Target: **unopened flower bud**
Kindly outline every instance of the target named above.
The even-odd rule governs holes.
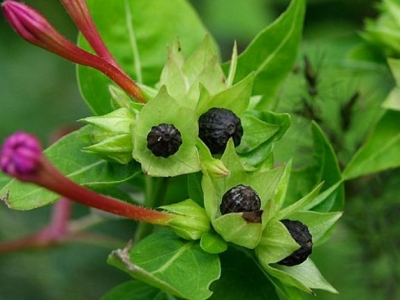
[[[93,129],[90,138],[92,145],[84,148],[83,150],[89,153],[97,154],[109,160],[115,161],[122,164],[126,164],[132,160],[132,152],[133,148],[131,126],[135,119],[135,115],[127,108],[121,108],[108,114],[101,116],[93,116],[80,120],[93,126]]]
[[[194,240],[200,239],[202,235],[210,230],[210,221],[207,216],[204,209],[197,204],[191,199],[186,200],[178,203],[160,207],[170,213],[175,214],[174,218],[169,221],[168,225],[179,235],[185,239]]]
[[[17,177],[18,178],[34,174],[41,158],[42,149],[40,143],[36,137],[21,131],[12,135],[6,139],[2,147],[0,157],[0,165],[3,172],[13,177]]]
[[[10,0],[6,0],[1,5],[5,17],[17,33],[25,40],[33,44],[56,54],[68,60],[78,64],[91,67],[100,71],[106,75],[137,100],[141,102],[145,102],[141,91],[134,81],[118,68],[107,60],[92,54],[80,48],[71,42],[62,35],[40,14],[35,10],[25,4]]]

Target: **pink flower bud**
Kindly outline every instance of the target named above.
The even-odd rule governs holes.
[[[168,226],[168,222],[177,216],[171,214],[133,205],[95,192],[79,185],[66,177],[42,154],[42,148],[37,138],[24,132],[17,132],[6,139],[0,153],[0,165],[2,170],[9,175],[21,181],[33,183],[56,193],[69,199],[80,203],[84,205],[136,220],[154,224]]]
[[[97,69],[109,77],[129,94],[141,102],[145,102],[141,90],[132,79],[129,78],[126,74],[113,64],[102,58],[94,55],[80,48],[68,40],[57,31],[52,26],[46,19],[35,10],[24,4],[10,0],[6,0],[1,5],[5,17],[14,29],[22,38],[31,43],[47,50],[75,63]]]
[[[35,136],[34,136],[21,131],[12,135],[6,139],[1,150],[0,157],[0,167],[3,172],[13,177],[17,177],[33,175],[36,171],[42,155],[42,149],[40,143]]]

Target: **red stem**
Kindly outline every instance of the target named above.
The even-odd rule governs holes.
[[[62,198],[56,202],[53,206],[52,211],[52,217],[50,225],[50,227],[55,235],[57,236],[61,236],[67,233],[68,231],[68,223],[70,219],[72,210],[72,204],[70,200],[66,198]]]
[[[72,19],[97,54],[104,59],[122,71],[123,71],[109,51],[101,37],[96,27],[85,0],[78,1],[74,0],[61,0],[62,3],[66,9]]]
[[[77,184],[66,177],[62,174],[49,162],[43,157],[42,160],[42,167],[39,174],[37,174],[35,181],[39,185],[57,193],[71,200],[81,203],[81,204],[114,214],[140,221],[157,225],[166,225],[174,216],[170,214],[134,205],[111,198],[94,192]]]

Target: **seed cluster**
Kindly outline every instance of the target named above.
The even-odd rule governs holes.
[[[207,146],[210,150],[212,154],[222,154],[226,147],[228,140],[232,137],[235,147],[240,144],[243,133],[243,128],[240,119],[230,110],[222,108],[212,108],[205,113],[201,115],[198,122],[199,126],[199,137]]]
[[[222,215],[230,213],[239,212],[243,212],[243,218],[247,221],[253,223],[261,223],[261,218],[262,210],[260,210],[261,206],[261,201],[259,197],[255,191],[251,187],[244,185],[240,184],[230,189],[223,195],[222,200],[220,206],[220,211]]]
[[[286,219],[281,221],[285,226],[288,230],[293,238],[301,247],[289,256],[285,258],[278,262],[278,264],[289,266],[292,266],[300,264],[304,262],[312,252],[312,248],[313,244],[312,240],[312,236],[309,231],[307,226],[302,223],[298,221],[294,221]]]
[[[156,126],[153,126],[151,130],[147,136],[147,147],[154,155],[158,157],[162,157],[166,158],[176,153],[179,149],[182,143],[181,133],[175,126],[171,124],[162,123]]]

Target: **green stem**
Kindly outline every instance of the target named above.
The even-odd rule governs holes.
[[[168,185],[168,178],[166,177],[154,178],[156,177],[145,176],[146,189],[145,202],[146,207],[154,208],[162,205],[165,197],[165,193],[167,189]],[[137,228],[134,239],[135,243],[152,233],[154,227],[150,224],[146,223],[140,223]]]

